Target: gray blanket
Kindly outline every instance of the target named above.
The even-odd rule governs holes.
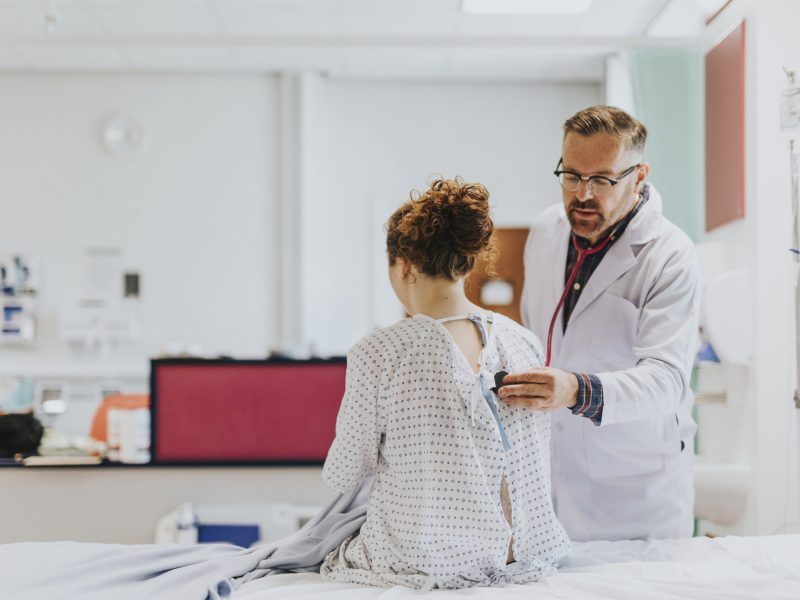
[[[37,542],[0,545],[0,598],[23,600],[79,599],[84,600],[159,600],[218,600],[227,598],[244,582],[275,573],[317,571],[324,557],[345,539],[359,530],[365,518],[367,499],[373,482],[369,479],[347,495],[340,495],[299,531],[277,542],[245,549],[225,544],[188,546],[176,545],[121,545],[66,542]]]

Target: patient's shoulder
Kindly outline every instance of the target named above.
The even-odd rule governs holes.
[[[516,321],[506,316],[499,313],[493,313],[493,325],[498,328],[498,333],[502,333],[506,337],[510,336],[528,341],[538,340],[535,334]]]
[[[377,329],[362,338],[352,347],[349,354],[368,355],[386,360],[397,360],[409,350],[436,332],[428,320],[411,317],[401,320],[389,326]]]
[[[496,334],[499,345],[516,349],[523,352],[536,363],[544,364],[544,360],[541,342],[537,336],[531,331],[515,321],[503,315],[495,313],[494,320],[494,326],[498,328]],[[529,366],[537,366],[535,363]]]

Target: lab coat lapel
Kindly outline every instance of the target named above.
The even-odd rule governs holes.
[[[636,259],[631,246],[644,244],[656,237],[660,228],[662,211],[661,199],[659,193],[649,184],[649,199],[629,224],[621,236],[610,248],[591,276],[570,316],[571,322],[611,285],[636,264]]]
[[[608,251],[592,274],[579,298],[577,303],[570,316],[570,323],[613,283],[637,263],[631,248],[630,241],[626,239],[627,229]]]
[[[551,311],[557,306],[564,290],[567,255],[567,249],[570,238],[571,228],[564,213],[557,225],[553,254],[544,259],[551,263],[551,288],[550,301]],[[557,357],[563,334],[563,310],[558,317],[553,331],[552,350],[552,356]],[[544,331],[548,331],[550,320],[544,326]],[[543,343],[547,342],[546,338]]]

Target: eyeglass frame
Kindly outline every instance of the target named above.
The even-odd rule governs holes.
[[[578,191],[583,181],[586,181],[591,192],[594,193],[594,189],[592,185],[592,180],[602,180],[610,184],[612,188],[618,184],[620,180],[628,176],[641,166],[640,162],[628,168],[615,178],[599,175],[583,176],[573,171],[565,170],[558,170],[563,163],[563,157],[561,157],[553,173],[557,178],[561,187],[567,191]],[[575,176],[579,178],[577,187],[573,190],[566,190],[560,180],[560,176],[565,173]]]

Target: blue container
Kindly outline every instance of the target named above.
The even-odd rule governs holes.
[[[247,548],[260,539],[260,529],[258,525],[248,524],[204,524],[200,523],[198,526],[198,541],[201,543],[214,543],[227,542],[245,548]]]

